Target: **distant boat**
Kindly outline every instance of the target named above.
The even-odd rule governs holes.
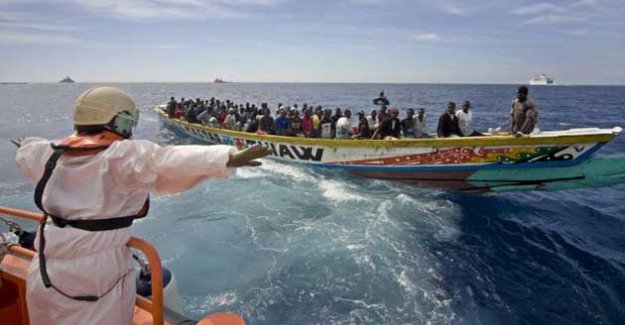
[[[74,81],[68,76],[65,77],[65,78],[60,81],[60,83],[74,83]]]
[[[554,83],[554,79],[549,77],[545,74],[541,74],[541,75],[536,76],[529,80],[529,84],[532,85],[553,85]]]
[[[216,78],[214,81],[214,83],[226,83],[229,81],[226,81],[220,78]]]

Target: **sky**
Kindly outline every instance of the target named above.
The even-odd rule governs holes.
[[[240,82],[357,82],[380,83],[525,83],[536,74],[545,73],[561,84],[625,84],[625,0],[520,1],[474,0],[182,0],[0,0],[0,82],[56,82],[68,75],[78,82],[209,82],[216,78]]]

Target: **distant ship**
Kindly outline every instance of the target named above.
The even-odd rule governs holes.
[[[214,81],[214,83],[227,83],[227,81],[224,81],[224,80],[220,78],[216,78]]]
[[[529,80],[529,84],[532,85],[553,85],[554,83],[554,79],[549,77],[546,74],[542,74],[537,76]]]
[[[68,76],[65,77],[65,78],[60,81],[60,83],[74,83],[74,81]]]

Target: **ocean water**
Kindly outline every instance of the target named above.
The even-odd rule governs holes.
[[[176,276],[186,315],[198,318],[211,311],[233,311],[241,314],[252,324],[625,324],[625,186],[546,193],[535,192],[480,195],[460,194],[354,177],[333,170],[313,169],[264,160],[262,167],[239,169],[227,179],[212,180],[181,194],[154,197],[149,217],[133,225],[134,234],[155,244],[165,264]],[[236,102],[282,104],[304,103],[369,111],[371,99],[384,89],[394,108],[425,107],[431,131],[448,101],[473,101],[475,126],[479,130],[506,124],[516,85],[334,84],[194,84],[132,83],[116,85],[133,95],[142,113],[136,136],[164,144],[196,143],[189,139],[179,139],[161,126],[151,108],[174,96],[232,99]],[[94,84],[59,84],[0,85],[3,118],[0,122],[0,204],[36,211],[32,198],[34,184],[18,173],[14,160],[15,149],[8,139],[20,136],[62,137],[72,132],[71,107],[76,97]],[[531,86],[529,95],[539,104],[541,130],[625,125],[625,87]],[[625,152],[625,139],[621,136],[600,150],[597,155]]]

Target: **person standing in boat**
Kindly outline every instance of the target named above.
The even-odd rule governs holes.
[[[35,192],[35,202],[44,213],[44,220],[40,223],[35,243],[38,253],[31,262],[28,272],[26,288],[28,316],[31,324],[73,325],[78,324],[131,324],[135,303],[135,273],[132,264],[132,252],[126,245],[132,236],[131,225],[134,219],[145,216],[149,207],[149,192],[176,193],[190,188],[210,178],[228,176],[231,168],[259,164],[255,160],[270,153],[269,148],[258,146],[239,151],[230,146],[161,146],[148,140],[131,140],[133,130],[140,117],[132,98],[119,89],[111,87],[94,87],[80,95],[75,104],[73,116],[75,134],[59,141],[52,142],[39,138],[27,138],[19,141],[16,162],[21,172],[38,183]]]
[[[170,97],[170,100],[167,105],[166,110],[167,113],[169,118],[174,118],[177,105],[177,103],[174,97],[172,97],[174,96]]]
[[[454,137],[461,137],[462,135],[459,127],[457,118],[455,114],[456,106],[455,102],[448,102],[446,113],[443,113],[439,119],[437,130],[437,134],[439,138]]]
[[[528,95],[528,88],[525,86],[521,86],[517,89],[516,98],[511,105],[510,114],[510,133],[516,135],[536,133],[539,133],[538,122],[538,108]]]
[[[482,136],[483,134],[472,129],[471,125],[472,121],[472,116],[471,105],[470,101],[464,101],[462,110],[456,112],[455,114],[458,121],[458,125],[463,136],[467,137],[470,136]]]
[[[377,106],[383,107],[385,110],[390,104],[390,102],[386,96],[385,97],[384,91],[379,92],[379,96],[373,99],[373,104]]]

